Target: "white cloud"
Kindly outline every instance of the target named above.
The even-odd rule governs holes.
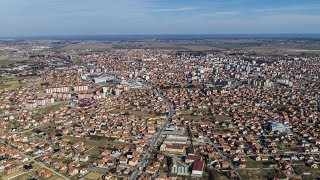
[[[235,16],[240,14],[240,12],[236,11],[222,11],[220,12],[216,12],[208,13],[200,14],[203,16],[214,17],[229,16]]]
[[[198,8],[192,7],[181,7],[177,8],[165,8],[153,9],[150,11],[155,12],[176,12],[189,11],[198,10]]]
[[[272,8],[263,8],[253,9],[254,12],[262,12],[260,13],[266,12],[264,13],[271,12],[278,12],[289,11],[293,11],[310,10],[315,10],[320,9],[320,4],[312,4],[314,5],[309,5],[293,6],[280,7]]]

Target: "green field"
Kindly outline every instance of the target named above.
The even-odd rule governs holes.
[[[29,174],[25,173],[21,175],[14,178],[11,179],[13,180],[30,180],[31,176]]]
[[[184,109],[186,110],[180,110],[182,118],[183,117],[184,117],[189,120],[194,121],[200,121],[204,119],[209,119],[213,121],[217,121],[222,122],[228,121],[232,119],[230,116],[222,115],[218,115],[212,116],[214,115],[209,114],[209,110],[205,108],[206,109],[200,109],[190,110]],[[193,115],[194,112],[198,113],[202,113],[202,115]]]
[[[268,168],[268,165],[264,164],[264,162],[258,161],[253,160],[255,159],[247,158],[246,161],[246,168]]]

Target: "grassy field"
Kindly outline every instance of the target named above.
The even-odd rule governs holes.
[[[52,50],[83,50],[98,51],[102,51],[107,50],[112,48],[111,44],[107,43],[93,42],[86,42],[88,43],[71,44],[62,46],[58,46]]]
[[[0,55],[0,61],[5,60],[9,58],[9,56],[5,55]]]
[[[192,110],[186,109],[180,110],[181,116],[187,119],[187,120],[196,121],[194,122],[199,121],[200,121],[205,118],[212,118],[214,117],[209,114],[208,113],[208,109],[206,108],[202,109],[196,109]],[[193,113],[202,113],[202,115],[193,115]]]
[[[14,178],[11,179],[13,180],[30,180],[31,178],[31,176],[29,174],[25,173],[21,175]]]
[[[223,172],[213,169],[215,170],[211,170],[209,173],[209,178],[217,180],[227,180],[231,179],[227,176],[227,172]]]
[[[22,78],[14,77],[1,77],[0,75],[0,89],[8,89],[10,90],[20,87],[19,79],[20,81],[21,79]]]
[[[91,172],[85,176],[84,179],[87,180],[94,180],[98,179],[102,177],[102,174],[95,172]]]
[[[320,54],[320,43],[311,41],[309,42],[301,42],[289,43],[285,40],[257,39],[213,39],[215,40],[191,41],[145,41],[121,42],[119,41],[110,43],[98,42],[88,42],[75,44],[55,45],[49,50],[55,51],[76,50],[81,50],[96,51],[100,52],[112,49],[150,49],[167,50],[171,50],[198,51],[215,51],[220,50],[241,49],[253,51],[258,55],[282,55],[286,53],[290,55],[311,54]],[[8,57],[4,55],[0,55],[0,59],[6,59],[7,64],[11,62],[11,64],[13,59],[7,59]]]
[[[23,173],[25,172],[21,170],[19,171],[18,171],[12,174],[8,175],[4,172],[0,173],[0,179],[4,179],[3,180],[11,178],[16,176],[19,177],[16,175],[22,174],[20,175],[24,175],[21,173]],[[17,178],[14,179],[19,180]]]
[[[221,49],[239,49],[248,48],[256,46],[256,44],[244,43],[223,43],[219,44],[214,44],[210,46]]]
[[[52,112],[59,110],[60,106],[64,103],[62,102],[58,102],[57,104],[45,106],[46,107],[41,107],[39,108],[37,113],[32,114],[32,117],[35,119],[39,119],[44,117],[44,115],[45,115]]]
[[[209,110],[207,108],[203,108],[201,109],[196,109],[192,110],[186,109],[180,110],[181,114],[188,115],[192,114],[193,112],[200,113],[200,112],[204,114],[208,114]]]
[[[57,175],[52,174],[54,175],[46,179],[47,180],[65,180],[63,178]]]
[[[264,163],[260,161],[256,161],[250,158],[247,158],[246,161],[246,168],[268,168],[268,166],[264,164]]]
[[[63,102],[58,102],[58,104],[50,105],[45,107],[38,110],[38,112],[43,114],[47,114],[51,112],[53,112],[59,110],[59,109],[63,104]]]
[[[213,46],[211,47],[212,46],[202,45],[183,45],[185,46],[180,46],[183,48],[187,50],[196,51],[208,51],[215,50],[219,50],[221,49]]]
[[[280,177],[284,176],[279,174],[273,169],[259,169],[251,170],[241,169],[237,171],[239,172],[239,173],[243,180],[244,179],[248,180],[265,179],[272,179],[274,177]]]
[[[257,39],[214,39],[216,40],[198,41],[178,41],[169,42],[157,41],[135,42],[113,42],[111,45],[113,49],[156,49],[179,50],[202,51],[229,50],[230,49],[241,49],[250,50],[255,52],[259,55],[282,55],[286,53],[290,55],[299,55],[303,53],[308,54],[320,54],[320,43],[311,41],[309,42],[298,42],[290,43],[285,40],[258,39]]]
[[[105,149],[101,148],[94,147],[91,149],[90,147],[90,149],[86,151],[86,155],[87,154],[91,156],[94,155],[98,155],[102,153],[104,150]]]
[[[252,50],[258,54],[261,55],[280,55],[284,54],[295,55],[299,55],[303,53],[308,54],[320,54],[320,52],[319,48],[315,47],[311,47],[305,46],[307,47],[296,45],[272,45],[268,46],[256,46],[244,48],[244,49],[248,50]]]
[[[20,85],[19,81],[15,80],[11,81],[8,81],[1,84],[0,83],[0,88],[2,88],[10,90],[16,89],[16,88],[20,87]]]
[[[28,57],[12,57],[4,56],[0,56],[0,67],[11,67],[16,66],[30,64],[34,62]]]
[[[200,121],[206,118],[210,118],[212,116],[204,115],[200,115],[196,116],[192,115],[181,115],[181,117],[183,117],[188,120],[193,121],[195,122]]]
[[[209,110],[206,108],[204,109],[200,109],[190,110],[186,109],[178,111],[180,112],[182,117],[184,117],[189,120],[194,121],[200,121],[205,118],[210,119],[213,121],[217,121],[221,122],[230,121],[232,118],[229,116],[222,115],[218,115],[212,116],[214,115],[209,114]],[[199,113],[201,112],[204,115],[193,115],[194,112]]]
[[[154,49],[171,50],[183,50],[188,49],[182,46],[176,45],[174,43],[170,42],[165,42],[152,41],[148,42],[129,42],[131,43],[125,42],[116,42],[112,43],[112,48],[115,49]]]

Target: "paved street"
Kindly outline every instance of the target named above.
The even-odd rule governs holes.
[[[166,120],[164,124],[161,127],[159,131],[155,136],[152,141],[149,147],[146,152],[143,153],[147,154],[143,156],[140,163],[140,166],[137,166],[131,175],[130,179],[133,180],[137,179],[138,175],[141,174],[147,163],[147,161],[150,157],[156,145],[164,130],[168,125],[168,124],[171,119],[173,113],[173,109],[172,105],[167,98],[163,96],[161,90],[158,95],[165,101],[169,108],[169,112],[166,118]]]

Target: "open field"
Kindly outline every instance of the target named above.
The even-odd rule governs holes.
[[[42,114],[47,114],[51,112],[53,112],[57,110],[59,110],[59,109],[63,104],[63,102],[57,102],[57,103],[53,105],[49,105],[43,108],[41,108],[37,111]]]
[[[45,179],[47,180],[65,180],[63,178],[57,175],[54,175],[48,178]]]
[[[195,122],[199,122],[204,119],[206,118],[210,118],[212,116],[204,115],[200,115],[196,116],[192,115],[181,115],[181,117],[183,117],[187,120],[189,120]]]
[[[11,179],[13,180],[30,180],[31,178],[31,176],[29,174],[25,173],[21,175],[14,178]]]
[[[159,49],[176,50],[182,50],[187,49],[181,46],[178,46],[171,42],[167,42],[151,41],[147,41],[145,42],[116,42],[112,43],[112,48],[117,49]]]
[[[209,119],[209,120],[222,122],[229,121],[232,119],[230,116],[222,115],[213,115],[209,114],[209,109],[205,108],[204,109],[200,109],[188,110],[189,109],[179,110],[179,113],[180,111],[182,117],[184,117],[189,120],[194,121],[201,121],[203,119]],[[193,115],[194,111],[196,113],[202,113],[202,115]]]
[[[4,56],[0,56],[0,67],[10,67],[24,65],[33,63],[33,61],[27,57],[12,57]]]
[[[7,89],[11,90],[19,87],[21,87],[19,86],[24,84],[20,84],[19,80],[21,80],[21,78],[10,76],[12,77],[0,77],[0,89]]]
[[[180,46],[184,49],[194,51],[209,51],[216,50],[220,50],[220,48],[207,46],[208,45],[182,45],[184,46]]]
[[[0,61],[5,60],[9,58],[9,56],[5,55],[0,55]]]
[[[1,172],[0,174],[0,178],[1,180],[4,179],[2,180],[12,179],[15,177],[21,176],[19,175],[21,174],[22,176],[25,172],[21,170],[18,171],[14,173],[10,174],[9,175],[4,172]],[[15,178],[16,179],[18,178]]]
[[[44,117],[43,116],[49,113],[59,110],[59,109],[61,106],[62,104],[63,106],[63,102],[54,102],[56,103],[46,106],[41,107],[43,106],[41,106],[37,108],[37,112],[33,114],[32,113],[32,117],[35,119],[39,119]]]
[[[278,46],[274,45],[270,47],[256,47],[244,48],[247,50],[251,50],[255,52],[259,55],[280,55],[284,54],[295,55],[299,55],[304,53],[305,54],[320,54],[320,50],[316,49],[303,49],[296,47],[292,47]]]
[[[70,44],[62,46],[57,46],[52,48],[55,48],[52,50],[85,50],[98,51],[102,51],[107,50],[112,48],[111,44],[107,43],[96,42],[94,43],[88,42],[88,43]]]
[[[91,172],[85,176],[84,179],[87,180],[94,180],[98,179],[102,177],[102,174],[95,172]]]
[[[311,41],[309,42],[292,42],[284,40],[278,41],[274,41],[270,39],[217,39],[213,40],[192,41],[194,42],[186,41],[180,41],[176,42],[168,41],[156,41],[134,42],[112,42],[111,46],[115,49],[151,49],[178,50],[201,51],[213,51],[220,50],[239,49],[250,50],[255,52],[259,55],[281,55],[285,54],[294,55],[299,55],[303,53],[308,54],[320,54],[320,43]]]
[[[246,168],[269,168],[268,164],[266,163],[268,162],[256,161],[254,159],[250,158],[246,158]]]
[[[20,85],[19,81],[14,80],[12,81],[8,81],[1,84],[0,85],[0,90],[2,88],[6,89],[11,90],[18,88]]]
[[[257,169],[253,171],[254,170],[250,170],[240,169],[242,170],[238,170],[239,174],[241,175],[242,179],[250,180],[263,179],[272,179],[273,177],[277,177],[284,178],[284,175],[282,174],[277,173],[274,169]]]
[[[214,117],[209,114],[209,110],[206,108],[202,109],[193,109],[195,110],[184,109],[179,111],[181,114],[181,116],[188,120],[195,121],[193,122],[201,121],[201,120],[206,118],[213,119],[213,118]],[[193,113],[197,113],[198,115],[193,115]],[[199,115],[199,113],[203,114],[201,115]]]
[[[228,180],[230,179],[227,175],[228,172],[223,172],[213,169],[214,170],[209,170],[209,178],[217,180]]]

